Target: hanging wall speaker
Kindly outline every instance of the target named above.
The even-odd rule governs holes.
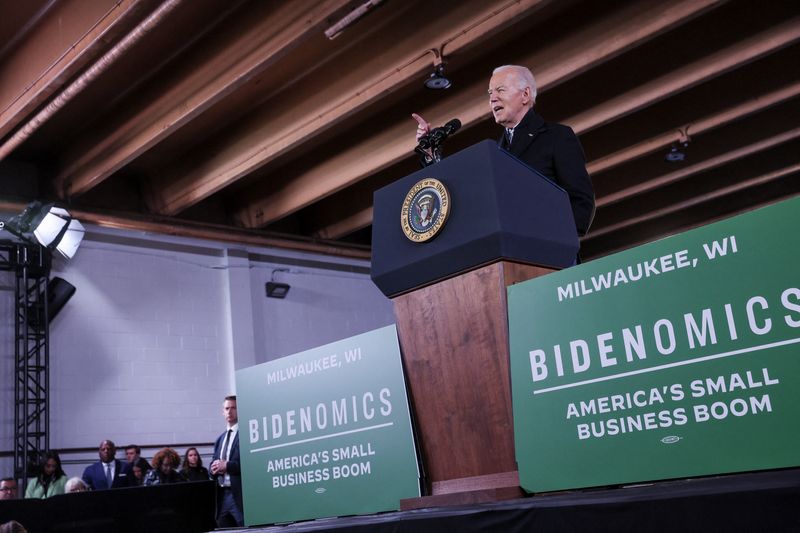
[[[47,305],[48,315],[48,323],[52,321],[76,291],[75,287],[64,279],[57,277],[53,277],[48,283],[47,289],[48,297]],[[28,318],[30,326],[37,329],[44,323],[43,318],[43,309],[38,310],[33,306],[28,308]],[[39,297],[41,302],[43,297],[40,293]]]

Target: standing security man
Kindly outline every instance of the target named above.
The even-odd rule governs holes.
[[[210,467],[212,476],[218,482],[217,493],[217,523],[218,527],[244,526],[243,512],[238,425],[238,417],[236,395],[225,397],[223,405],[223,413],[228,429],[217,438]]]

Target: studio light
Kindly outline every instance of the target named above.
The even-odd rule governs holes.
[[[57,207],[53,204],[45,204],[35,201],[28,205],[22,213],[13,217],[4,223],[3,228],[26,242],[42,245],[52,251],[56,250],[64,257],[68,259],[72,258],[84,236],[85,230],[81,223],[72,217],[65,209]]]
[[[74,256],[85,234],[85,230],[81,223],[76,219],[72,218],[69,223],[68,227],[62,238],[59,242],[56,248],[65,258],[70,259]]]

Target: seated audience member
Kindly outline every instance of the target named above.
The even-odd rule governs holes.
[[[17,492],[18,488],[16,479],[8,477],[0,480],[0,500],[10,500],[17,499],[18,495]]]
[[[65,488],[65,493],[85,492],[90,490],[89,488],[83,480],[79,477],[73,477],[66,481]]]
[[[136,485],[142,485],[144,481],[146,474],[152,469],[148,462],[144,459],[140,457],[133,462],[132,465],[133,474],[136,481]]]
[[[0,533],[27,533],[27,530],[18,522],[14,520],[9,521],[0,525]]]
[[[38,476],[28,484],[25,494],[25,498],[35,498],[42,499],[59,494],[64,494],[67,477],[62,468],[60,458],[57,452],[53,451],[49,451],[44,455],[40,464],[40,472]]]
[[[133,466],[140,458],[147,466],[144,472],[150,469],[150,465],[145,459],[141,458],[141,448],[137,445],[131,444],[125,447],[125,452],[127,461]]]
[[[205,481],[210,479],[208,471],[203,465],[202,460],[196,447],[190,447],[187,451],[184,458],[182,466],[182,472],[188,481]]]
[[[143,485],[148,486],[162,484],[166,484],[186,481],[182,473],[176,469],[180,466],[180,458],[178,454],[170,448],[162,448],[153,458],[152,469],[146,473]]]
[[[99,454],[100,461],[88,466],[84,471],[82,478],[89,488],[93,490],[103,490],[111,488],[120,488],[124,487],[135,486],[135,481],[130,464],[115,459],[116,451],[116,447],[113,441],[105,440],[100,443]]]

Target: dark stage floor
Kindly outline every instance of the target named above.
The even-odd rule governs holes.
[[[662,482],[653,484],[532,496],[527,498],[480,505],[425,509],[372,515],[323,519],[277,526],[228,530],[275,533],[291,533],[316,531],[376,533],[427,532],[554,532],[577,531],[606,532],[753,532],[800,532],[800,469],[731,475],[718,477]]]

